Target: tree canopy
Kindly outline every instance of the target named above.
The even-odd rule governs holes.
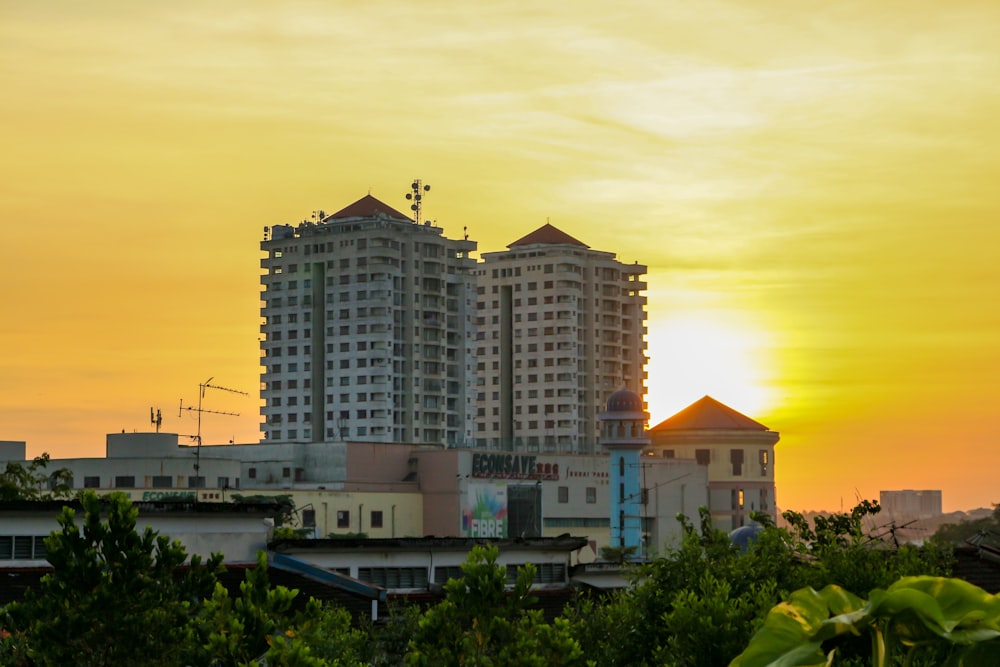
[[[973,599],[949,583],[947,550],[936,544],[920,547],[872,542],[862,524],[879,510],[877,503],[863,503],[853,510],[811,524],[798,514],[785,513],[789,528],[778,528],[765,516],[756,516],[762,527],[742,548],[734,545],[726,533],[714,529],[706,509],[698,527],[682,518],[684,541],[648,563],[634,563],[623,553],[608,552],[630,575],[632,586],[606,596],[582,595],[559,616],[548,622],[536,607],[532,587],[534,567],[529,564],[510,577],[495,546],[476,546],[469,554],[460,576],[445,583],[441,600],[427,608],[396,610],[385,625],[373,626],[352,620],[346,611],[311,599],[301,604],[298,591],[270,584],[266,556],[260,554],[256,567],[249,568],[238,593],[230,593],[217,581],[222,556],[188,558],[182,545],[150,529],[136,530],[137,511],[125,496],[116,493],[102,500],[88,492],[82,496],[83,517],[66,507],[46,543],[52,570],[24,600],[0,610],[0,655],[11,665],[212,665],[217,667],[259,664],[305,667],[380,665],[576,666],[724,665],[745,651],[753,636],[780,637],[786,643],[766,644],[764,652],[797,651],[795,644],[815,641],[804,629],[795,639],[768,629],[774,615],[814,614],[824,624],[823,610],[800,610],[794,605],[826,595],[832,602],[878,623],[891,623],[890,606],[868,613],[866,605],[881,600],[910,600],[916,594],[897,583],[921,574],[945,582],[922,590],[960,591],[951,597]],[[823,651],[834,650],[843,664],[866,664],[873,642],[851,631],[821,637]],[[947,650],[931,647],[914,665],[947,659]],[[935,634],[946,646],[957,635]],[[854,628],[861,634],[869,627],[859,621]],[[969,651],[970,661],[982,652]]]

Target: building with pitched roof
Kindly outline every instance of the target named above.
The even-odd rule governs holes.
[[[707,469],[709,506],[715,526],[728,531],[745,525],[754,510],[776,515],[776,492],[774,470],[774,449],[780,437],[775,431],[708,396],[704,397],[648,430],[651,443],[649,454],[666,458],[694,459]]]
[[[452,447],[471,446],[474,415],[474,368],[472,359],[475,275],[474,240],[444,238],[441,228],[415,220],[369,195],[334,213],[316,212],[313,221],[267,228],[261,245],[262,291],[262,442],[315,442],[352,440],[435,444]]]
[[[476,360],[478,373],[475,445],[479,448],[513,451],[592,454],[598,452],[599,429],[598,416],[609,396],[622,384],[643,398],[646,390],[646,284],[642,279],[647,266],[618,262],[614,253],[595,250],[549,223],[509,244],[506,251],[484,253],[478,271]]]

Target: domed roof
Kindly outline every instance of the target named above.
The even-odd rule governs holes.
[[[644,406],[641,397],[624,386],[611,394],[607,401],[606,407],[607,413],[640,413],[644,412]]]
[[[730,542],[741,551],[746,551],[752,543],[756,541],[761,533],[764,529],[759,523],[752,521],[751,522],[730,532],[729,536]]]

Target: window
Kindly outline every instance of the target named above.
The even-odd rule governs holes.
[[[302,512],[302,523],[303,527],[312,528],[316,526],[316,514],[315,509],[304,509]]]
[[[350,528],[350,512],[346,510],[337,510],[337,528]]]
[[[383,512],[372,510],[370,518],[370,528],[382,528],[383,524]]]
[[[5,535],[0,537],[0,560],[41,560],[46,559],[45,536],[15,535],[17,536]]]
[[[769,459],[768,456],[769,452],[765,448],[759,451],[760,476],[764,477],[768,474],[767,472]]]
[[[188,488],[205,488],[205,476],[190,476],[188,479]]]
[[[100,476],[84,476],[84,488],[100,488]]]
[[[248,477],[251,479],[256,479],[257,475],[257,471],[255,467],[250,467],[248,470]]]
[[[217,488],[226,489],[230,488],[230,482],[228,476],[221,476],[217,478]]]
[[[173,481],[171,476],[160,475],[162,476],[152,476],[152,488],[171,488],[173,485]]]
[[[558,486],[558,503],[569,503],[569,490],[567,486]]]
[[[708,449],[696,449],[695,454],[696,461],[698,465],[709,465],[711,457],[711,451]]]
[[[287,478],[291,476],[291,469],[288,467],[283,467],[282,472],[282,477]]]
[[[135,488],[135,483],[134,476],[116,476],[114,483],[115,488]]]
[[[428,575],[427,568],[421,567],[358,567],[358,579],[386,588],[426,588],[428,584]]]
[[[586,487],[586,503],[593,504],[597,502],[597,498],[596,487]]]
[[[742,467],[744,460],[744,450],[740,449],[732,449],[730,450],[732,469],[732,474],[735,476],[742,476]]]

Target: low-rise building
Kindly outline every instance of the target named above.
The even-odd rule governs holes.
[[[728,531],[745,525],[753,511],[765,512],[776,518],[775,446],[780,437],[778,433],[712,398],[706,396],[648,430],[651,444],[647,453],[658,457],[693,460],[707,470],[708,505],[715,527]]]

